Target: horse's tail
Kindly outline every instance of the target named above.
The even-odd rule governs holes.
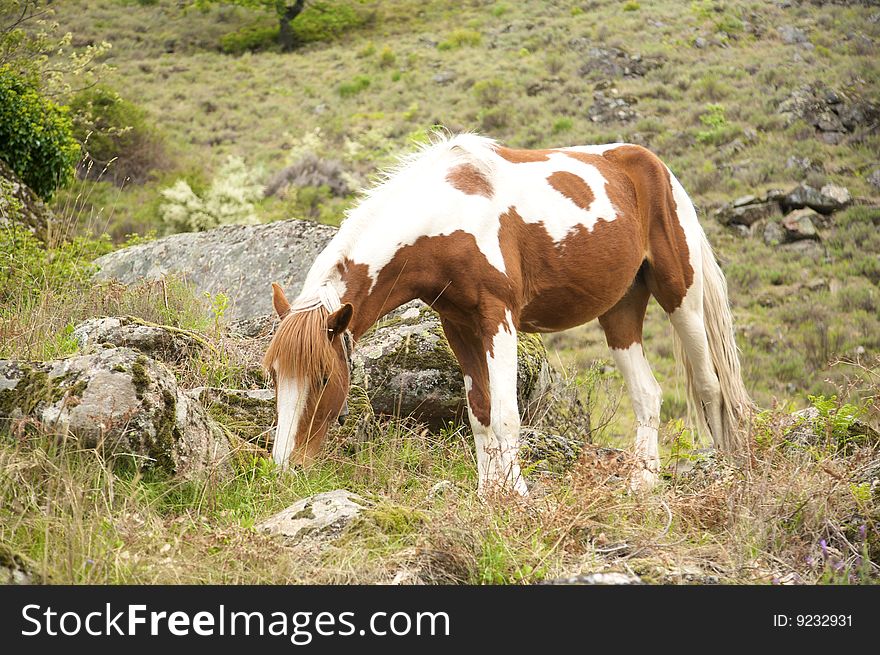
[[[749,419],[754,407],[743,382],[728,297],[726,281],[704,232],[700,226],[699,231],[699,260],[701,264],[703,320],[708,341],[710,358],[718,378],[723,406],[722,415],[722,435],[714,435],[716,444],[723,450],[736,456],[747,453]],[[688,412],[689,418],[701,433],[710,434],[705,412],[695,383],[694,374],[679,335],[673,330],[673,338],[676,360],[683,364],[686,379]]]

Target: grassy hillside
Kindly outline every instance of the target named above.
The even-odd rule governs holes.
[[[831,145],[809,124],[780,115],[780,106],[803,85],[818,84],[869,102],[880,102],[877,11],[857,3],[830,4],[794,3],[788,8],[761,2],[492,2],[348,2],[358,18],[349,29],[282,55],[269,38],[257,43],[262,52],[225,55],[234,36],[274,26],[274,17],[229,6],[201,12],[170,2],[69,1],[58,10],[57,19],[81,43],[112,42],[108,62],[116,69],[104,81],[146,111],[169,145],[169,160],[145,185],[128,184],[120,191],[107,181],[89,187],[85,212],[98,230],[109,229],[117,236],[159,227],[160,189],[183,177],[196,189],[205,188],[229,155],[240,156],[262,184],[309,152],[338,165],[349,184],[340,198],[317,186],[260,201],[259,220],[296,216],[337,223],[371,176],[439,124],[453,131],[476,130],[514,146],[536,147],[617,141],[639,142],[656,151],[676,173],[704,213],[703,222],[727,273],[741,336],[747,382],[762,406],[778,402],[804,405],[807,394],[834,392],[825,379],[842,380],[841,368],[827,365],[839,356],[870,360],[880,344],[876,218],[876,210],[853,209],[825,229],[828,257],[808,256],[740,237],[718,226],[707,213],[720,202],[774,188],[788,189],[800,182],[843,184],[858,198],[876,198],[877,190],[864,179],[877,166],[880,138],[875,123]],[[664,417],[680,416],[684,397],[675,387],[668,327],[658,307],[652,304],[646,340],[665,393]],[[580,369],[607,354],[599,328],[588,326],[548,340],[565,365]],[[596,93],[627,99],[636,114],[631,120],[592,119]]]
[[[348,10],[342,25],[323,23],[319,12],[303,16],[299,49],[282,54],[272,40],[275,17],[228,6],[186,11],[174,0],[69,0],[53,4],[61,30],[72,32],[74,48],[110,41],[102,84],[144,112],[138,119],[153,145],[137,182],[114,183],[107,173],[58,193],[53,206],[75,232],[111,235],[110,241],[79,240],[49,254],[35,246],[15,253],[0,319],[0,357],[41,359],[70,354],[72,325],[92,315],[131,314],[221,338],[200,299],[173,283],[131,289],[92,286],[88,261],[123,242],[128,234],[163,233],[161,191],[182,180],[196,193],[205,194],[233,156],[253,189],[272,183],[283,170],[317,161],[317,178],[253,202],[258,221],[297,217],[338,224],[361,188],[436,127],[477,131],[519,148],[626,141],[644,144],[663,158],[689,191],[728,279],[746,383],[763,412],[754,422],[755,460],[747,472],[712,467],[641,497],[626,493],[627,464],[591,455],[570,474],[540,476],[532,501],[485,504],[475,497],[476,478],[469,432],[459,429],[437,435],[404,420],[376,424],[361,450],[338,444],[308,474],[282,474],[259,458],[240,462],[234,479],[194,485],[114,471],[101,457],[19,434],[0,449],[0,544],[31,559],[37,569],[58,582],[387,582],[401,567],[419,569],[433,582],[520,583],[604,568],[636,572],[653,582],[867,582],[877,576],[877,494],[866,471],[877,449],[838,447],[854,412],[876,424],[880,418],[880,196],[867,178],[880,166],[880,130],[874,117],[832,135],[783,110],[807,86],[818,99],[837,94],[849,108],[880,106],[880,10],[865,3],[770,3],[741,0],[488,2],[338,0]],[[857,202],[819,227],[821,249],[775,247],[721,225],[711,214],[721,203],[803,183],[845,185]],[[376,497],[379,505],[348,541],[309,560],[249,531],[254,522],[306,495],[341,487]],[[544,338],[557,366],[570,372],[592,404],[595,443],[629,447],[636,426],[597,324]],[[661,438],[664,459],[688,449],[682,379],[675,372],[668,320],[653,302],[645,329],[646,351],[664,392]],[[824,407],[819,426],[829,443],[815,447],[792,446],[785,433],[786,413],[810,403]],[[240,362],[218,361],[187,368],[187,383],[234,384]],[[430,490],[441,478],[453,482],[450,494],[438,496]]]

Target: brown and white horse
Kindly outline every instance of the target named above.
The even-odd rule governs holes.
[[[526,495],[518,461],[520,417],[516,395],[517,332],[554,332],[598,319],[632,399],[637,421],[635,451],[641,465],[632,483],[651,487],[659,471],[658,436],[661,394],[641,345],[642,327],[649,297],[653,296],[670,317],[678,344],[676,355],[686,366],[690,414],[719,450],[742,454],[746,449],[743,421],[752,406],[742,381],[724,280],[691,202],[679,182],[655,155],[640,146],[618,144],[539,150],[512,150],[484,137],[468,134],[441,139],[405,161],[353,209],[311,269],[300,294],[291,306],[277,284],[272,297],[281,322],[263,361],[275,380],[278,422],[272,457],[280,465],[309,463],[317,454],[331,421],[345,418],[352,345],[384,314],[418,297],[439,312],[442,326],[463,371],[470,422],[475,437],[480,491],[498,483]]]

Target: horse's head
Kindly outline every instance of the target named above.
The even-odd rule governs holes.
[[[352,305],[346,304],[331,314],[322,306],[294,312],[279,286],[273,283],[273,306],[282,320],[264,357],[263,364],[273,378],[276,394],[277,426],[273,449],[273,460],[280,466],[292,464],[309,465],[319,450],[333,420],[343,421],[347,413],[347,396],[350,384],[350,359],[352,344],[351,333],[347,331],[352,315]]]

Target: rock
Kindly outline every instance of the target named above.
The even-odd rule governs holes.
[[[37,571],[37,565],[27,557],[14,551],[7,545],[0,543],[0,585],[18,585],[45,584],[46,580]]]
[[[277,316],[274,312],[271,314],[262,315],[231,322],[228,326],[227,330],[230,335],[235,338],[256,339],[265,339],[271,337],[278,325],[279,321]]]
[[[224,226],[210,231],[178,234],[119,250],[96,259],[99,279],[116,279],[129,285],[143,279],[153,280],[174,274],[182,274],[198,293],[223,293],[230,297],[231,303],[227,316],[238,320],[272,313],[270,282],[279,282],[285,288],[300,289],[312,263],[335,233],[337,229],[312,222],[293,219],[258,225],[240,226]]]
[[[828,184],[818,190],[808,184],[802,184],[781,198],[780,202],[785,211],[807,207],[823,214],[829,214],[845,208],[852,202],[852,196],[846,188],[836,185]]]
[[[543,581],[542,584],[559,585],[640,585],[644,583],[638,575],[619,572],[596,572],[594,573],[586,573],[564,578]]]
[[[880,106],[857,95],[853,92],[845,93],[819,85],[807,85],[794,90],[789,97],[778,106],[778,113],[786,117],[787,123],[791,124],[799,119],[814,127],[821,135],[828,136],[834,141],[841,140],[844,135],[859,131],[876,133],[880,119]]]
[[[880,168],[876,168],[866,177],[866,181],[875,188],[880,190]]]
[[[76,326],[71,335],[83,352],[94,351],[98,346],[109,344],[115,347],[125,347],[133,349],[167,363],[178,363],[206,349],[210,349],[210,345],[201,337],[189,331],[169,326],[155,325],[134,317],[123,316],[90,319]]]
[[[533,427],[523,427],[520,432],[521,454],[523,460],[531,464],[535,470],[551,472],[563,472],[568,470],[577,463],[583,449],[584,440],[544,432]]]
[[[730,204],[724,205],[715,212],[714,217],[725,225],[743,225],[749,227],[760,220],[780,216],[782,212],[778,203],[764,199],[759,199],[752,196],[746,196]]]
[[[781,244],[785,239],[785,231],[779,222],[775,221],[770,221],[764,226],[763,235],[763,240],[766,245],[771,246]]]
[[[640,117],[632,105],[638,101],[634,96],[616,96],[616,89],[612,89],[611,93],[607,94],[602,91],[594,91],[594,102],[587,112],[589,119],[594,122],[630,122]]]
[[[783,218],[782,224],[785,234],[785,241],[790,242],[806,239],[819,239],[818,233],[811,217],[817,216],[811,209],[801,209],[790,213]]]
[[[432,77],[432,81],[436,84],[443,86],[445,86],[455,81],[457,77],[456,73],[454,71],[446,70],[447,71],[442,71],[436,74]]]
[[[256,525],[257,530],[282,536],[292,545],[311,548],[318,548],[328,544],[341,536],[352,523],[371,504],[362,497],[343,489],[316,494],[301,500]]]
[[[603,79],[623,77],[635,78],[644,76],[647,72],[662,65],[663,61],[657,58],[645,58],[638,54],[631,54],[622,49],[614,47],[591,47],[587,52],[585,61],[577,71],[580,76],[595,79]]]
[[[825,258],[826,254],[825,248],[816,240],[808,239],[791,242],[783,243],[782,247],[786,250],[817,261]]]
[[[47,241],[52,236],[60,236],[48,234],[57,222],[53,213],[43,202],[18,176],[4,161],[0,159],[0,227],[4,227],[10,222],[15,225],[19,225],[42,240]]]
[[[817,407],[811,406],[802,410],[796,411],[781,424],[787,441],[793,442],[811,446],[827,445],[829,438],[836,440],[831,446],[846,451],[851,443],[863,446],[875,446],[880,443],[880,432],[860,417],[854,417],[846,427],[845,433],[840,432],[828,434],[826,424],[828,420],[822,417],[820,411]]]
[[[129,459],[143,467],[154,467],[185,478],[195,478],[224,467],[230,453],[228,441],[200,404],[195,402],[178,388],[174,375],[163,365],[130,348],[107,348],[95,353],[46,362],[29,362],[0,360],[0,431],[10,431],[20,419],[29,419],[48,432],[62,436],[68,434],[77,440],[80,448],[97,448],[113,458]]]
[[[458,363],[444,336],[438,316],[421,302],[413,302],[405,305],[388,315],[360,340],[353,352],[353,384],[365,389],[375,413],[406,416],[411,415],[432,425],[441,425],[464,416],[465,410],[463,377]],[[530,405],[539,403],[550,384],[550,368],[542,341],[538,335],[520,334],[517,390],[520,409],[526,413]]]
[[[231,431],[237,436],[254,445],[269,450],[273,433],[272,429],[276,420],[276,402],[274,390],[268,389],[242,390],[210,387],[198,387],[186,392],[189,397],[203,405],[211,418]]]
[[[784,25],[777,28],[777,30],[783,43],[790,45],[804,43],[808,42],[807,34],[802,30],[796,27],[789,25]]]

